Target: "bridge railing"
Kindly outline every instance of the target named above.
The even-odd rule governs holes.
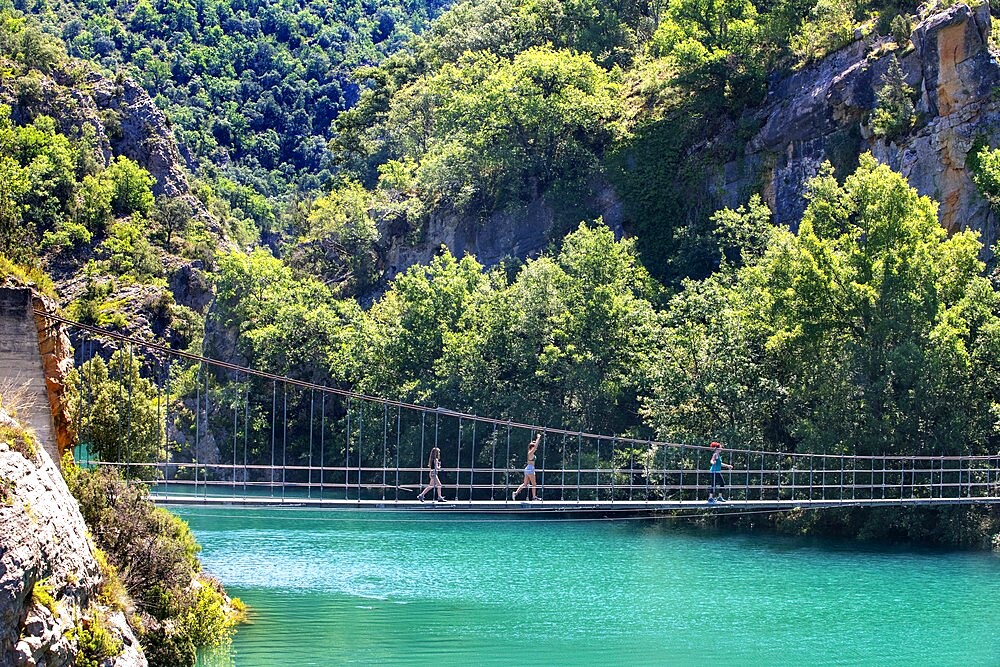
[[[731,501],[822,501],[849,504],[861,501],[986,499],[1000,496],[997,480],[1000,476],[997,460],[984,457],[923,459],[920,465],[910,466],[911,460],[876,457],[845,457],[845,468],[815,471],[793,467],[762,471],[738,466],[721,474],[726,484],[716,490]],[[141,477],[151,481],[155,492],[167,495],[192,495],[302,499],[411,501],[427,482],[425,469],[414,467],[399,468],[323,466],[287,466],[275,469],[267,465],[198,464],[190,462],[134,463],[101,461],[100,465],[146,469]],[[645,502],[706,500],[710,484],[707,470],[683,468],[651,471],[646,468],[538,468],[548,476],[545,485],[538,484],[541,498],[566,502]],[[506,500],[524,477],[518,468],[442,468],[443,493],[450,501]],[[523,491],[520,500],[529,498]]]
[[[451,500],[505,500],[524,482],[527,442],[539,431],[543,436],[535,459],[537,493],[546,500],[589,502],[641,502],[706,500],[711,489],[710,448],[541,427],[364,395],[219,362],[50,316],[71,326],[78,367],[75,413],[81,446],[77,451],[79,460],[121,468],[129,476],[149,480],[158,493],[354,500],[410,500],[428,484],[428,457],[433,447],[441,448],[443,493]],[[996,498],[1000,495],[1000,456],[922,456],[784,453],[725,447],[722,460],[734,467],[720,474],[716,491],[731,501],[817,501],[838,502]],[[95,367],[83,363],[101,357],[112,392],[95,387]],[[518,499],[531,498],[531,489],[524,489]],[[107,412],[118,420],[107,424]]]

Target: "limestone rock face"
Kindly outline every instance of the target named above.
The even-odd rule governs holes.
[[[99,108],[112,110],[118,113],[120,120],[120,131],[114,143],[117,153],[124,155],[146,168],[156,179],[154,193],[177,197],[189,194],[189,189],[186,177],[181,167],[182,159],[175,140],[163,113],[153,102],[144,89],[128,77],[123,77],[118,81],[112,81],[96,73],[91,73],[86,81],[92,86],[94,100]],[[192,197],[190,204],[195,205],[196,200]]]
[[[75,664],[77,645],[72,632],[77,623],[95,612],[95,603],[102,576],[82,516],[59,471],[42,446],[29,456],[14,449],[10,442],[2,441],[0,445],[0,484],[3,488],[0,504],[0,614],[0,665],[61,666]],[[135,636],[123,617],[117,623],[110,612],[106,626],[122,641],[124,649],[110,664],[122,667],[145,666],[146,662]],[[33,596],[37,584],[51,593],[52,601],[46,602]],[[0,423],[18,428],[19,424],[0,409]]]
[[[379,230],[383,242],[379,252],[382,278],[380,287],[412,265],[429,263],[440,251],[443,244],[457,257],[472,253],[482,265],[492,266],[509,257],[524,258],[537,254],[550,242],[555,216],[553,208],[542,196],[515,211],[495,211],[486,222],[449,211],[432,214],[420,241],[412,243],[405,240],[408,230],[395,228],[393,221],[383,221]],[[595,176],[590,184],[591,194],[583,204],[585,209],[602,218],[619,238],[623,235],[623,218],[621,202],[612,187],[601,178]]]
[[[771,84],[766,102],[758,113],[762,127],[746,146],[744,159],[724,166],[722,177],[707,182],[706,194],[722,191],[720,205],[734,206],[744,202],[763,179],[763,193],[779,223],[795,226],[804,209],[804,184],[827,159],[843,172],[854,168],[858,154],[867,151],[905,176],[914,188],[940,202],[939,218],[949,232],[967,229],[979,230],[987,248],[998,240],[996,216],[978,193],[965,162],[974,140],[981,137],[994,147],[1000,145],[1000,104],[993,92],[1000,84],[1000,66],[989,48],[991,20],[987,3],[974,8],[961,3],[921,20],[911,35],[912,49],[896,50],[889,37],[857,41],[817,63]],[[866,123],[892,56],[898,57],[908,84],[918,93],[916,127],[892,143],[873,136]]]
[[[42,311],[51,314],[58,313],[58,305],[54,300],[34,292],[31,299],[34,312],[34,319],[38,334],[39,348],[54,430],[55,443],[60,457],[73,446],[75,436],[68,408],[62,400],[66,377],[73,365],[73,350],[69,339],[62,326],[37,312]]]

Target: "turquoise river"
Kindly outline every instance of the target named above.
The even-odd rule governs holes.
[[[1000,557],[987,553],[931,552],[809,541],[756,534],[710,534],[679,529],[661,521],[570,521],[445,515],[440,512],[407,513],[174,507],[189,522],[202,545],[204,566],[252,608],[251,623],[240,628],[230,648],[200,657],[202,667],[282,665],[716,665],[1000,665]]]

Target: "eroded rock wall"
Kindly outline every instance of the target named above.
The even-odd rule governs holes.
[[[48,405],[52,420],[54,444],[59,457],[56,462],[61,461],[62,456],[73,447],[75,436],[68,408],[63,399],[66,376],[73,367],[74,357],[70,341],[62,325],[41,313],[55,315],[58,311],[58,304],[52,299],[34,292],[31,296],[32,313],[37,333],[41,364],[47,395]]]
[[[21,424],[0,408],[0,425],[7,427],[6,437],[0,438],[0,603],[0,665],[58,667],[75,664],[78,647],[75,632],[99,614],[103,624],[122,644],[122,652],[107,663],[120,667],[141,667],[147,664],[135,636],[121,612],[102,608],[96,602],[102,576],[83,518],[58,469],[43,447],[28,452],[9,435],[21,429]],[[52,596],[49,600],[33,594],[37,586]]]
[[[897,49],[889,38],[861,39],[809,67],[772,83],[765,105],[757,113],[762,127],[746,146],[744,160],[730,163],[708,179],[707,194],[718,197],[720,205],[739,206],[763,182],[763,193],[779,223],[795,227],[805,207],[804,185],[826,159],[844,171],[854,167],[858,155],[867,151],[905,176],[914,188],[940,202],[939,219],[950,232],[967,229],[979,230],[987,248],[997,241],[997,217],[977,191],[967,167],[967,156],[977,138],[995,147],[1000,143],[1000,66],[990,48],[991,20],[988,3],[974,7],[958,4],[922,19],[911,34],[911,46]],[[908,83],[916,91],[918,122],[909,133],[891,142],[874,136],[867,124],[892,56],[898,58]]]

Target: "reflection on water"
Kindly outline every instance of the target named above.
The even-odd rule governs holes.
[[[763,536],[713,536],[683,533],[652,522],[573,522],[464,517],[430,518],[405,514],[269,509],[259,510],[180,508],[204,546],[205,567],[252,607],[252,624],[241,627],[231,647],[200,658],[200,665],[252,667],[259,665],[398,664],[621,664],[705,663],[726,664],[1000,664],[1000,559],[987,554],[921,553],[830,546]]]

